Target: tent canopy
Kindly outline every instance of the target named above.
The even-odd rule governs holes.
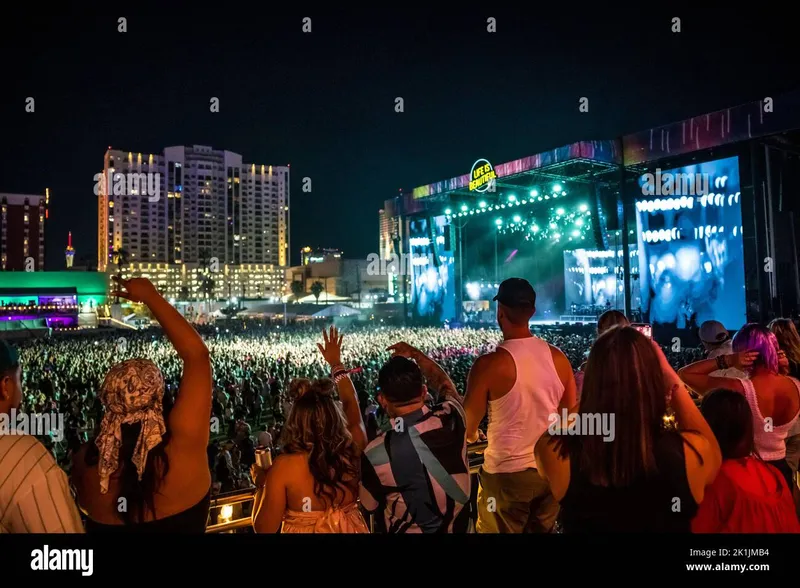
[[[340,304],[336,304],[329,306],[327,306],[318,312],[312,315],[314,318],[347,316],[360,315],[359,311],[351,307]]]

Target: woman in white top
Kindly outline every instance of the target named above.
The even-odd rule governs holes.
[[[734,354],[720,356],[691,364],[679,370],[678,374],[685,383],[701,395],[718,388],[741,392],[747,399],[753,413],[755,446],[761,458],[779,469],[791,487],[793,483],[791,470],[786,461],[786,439],[800,417],[800,381],[780,374],[779,355],[776,336],[764,327],[753,323],[744,326],[733,339]],[[711,372],[732,367],[745,371],[750,376],[746,379],[712,376]]]

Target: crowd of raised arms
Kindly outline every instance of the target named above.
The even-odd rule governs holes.
[[[144,304],[162,327],[138,331],[75,333],[22,341],[13,347],[0,340],[0,415],[60,414],[64,435],[24,435],[7,426],[0,435],[0,532],[50,532],[205,531],[212,495],[254,487],[253,529],[259,533],[370,532],[364,516],[372,513],[381,533],[476,532],[483,533],[628,531],[677,532],[798,532],[800,425],[800,338],[792,321],[779,318],[768,325],[747,324],[732,338],[722,324],[708,320],[698,331],[702,347],[662,347],[631,326],[620,311],[605,312],[592,333],[546,329],[532,334],[529,325],[536,308],[535,290],[523,279],[504,280],[496,295],[498,329],[407,327],[373,324],[338,328],[235,320],[194,327],[144,279],[121,281],[116,296]],[[487,442],[478,476],[471,476],[467,447],[478,440]],[[257,465],[256,447],[268,447],[276,457],[269,468]]]

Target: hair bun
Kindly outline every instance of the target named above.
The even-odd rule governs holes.
[[[329,378],[322,378],[314,381],[311,385],[310,391],[311,391],[320,397],[328,397],[332,396],[335,386],[334,382]]]

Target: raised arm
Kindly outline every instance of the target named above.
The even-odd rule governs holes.
[[[329,332],[322,331],[324,344],[317,344],[318,348],[331,369],[331,376],[336,379],[338,393],[347,421],[347,426],[357,447],[362,450],[366,447],[368,440],[361,410],[359,405],[355,388],[349,375],[344,375],[346,370],[341,361],[341,355],[343,335],[339,335],[337,327],[331,326]]]
[[[559,407],[559,413],[563,407],[571,411],[575,408],[577,403],[576,386],[573,370],[569,360],[561,350],[554,346],[550,345],[550,349],[556,371],[559,378],[564,386],[564,390]]]
[[[212,398],[212,373],[209,352],[201,337],[179,312],[162,297],[148,279],[138,278],[126,281],[115,276],[114,279],[121,288],[111,294],[133,301],[145,303],[161,326],[166,336],[183,362],[183,373],[177,397],[169,416],[170,442],[177,446],[205,454],[209,441]]]
[[[704,395],[714,389],[721,388],[742,392],[744,392],[739,380],[735,378],[721,377],[716,377],[709,375],[718,370],[734,367],[740,370],[744,370],[752,364],[758,356],[758,352],[752,351],[726,355],[719,358],[702,360],[688,365],[677,371],[680,380],[700,395]]]
[[[697,454],[689,448],[685,450],[686,460],[687,476],[696,498],[702,498],[702,488],[713,481],[721,464],[722,459],[719,445],[710,427],[691,398],[681,379],[671,366],[659,345],[654,342],[653,344],[657,351],[665,381],[665,393],[671,392],[670,400],[681,433],[688,444],[696,450]],[[742,387],[738,380],[727,378],[708,378],[712,380],[730,380]],[[705,360],[716,364],[715,360]]]
[[[441,366],[418,349],[404,342],[399,342],[386,349],[396,354],[416,361],[426,380],[427,385],[438,393],[440,399],[450,399],[463,406],[463,399],[457,390],[451,379]]]

